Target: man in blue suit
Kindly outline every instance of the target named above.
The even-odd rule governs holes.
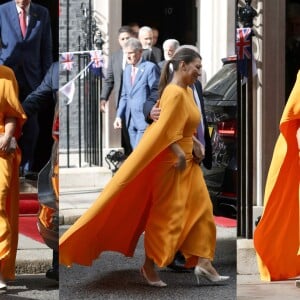
[[[142,56],[143,50],[141,42],[135,38],[130,38],[125,45],[125,52],[127,56],[127,65],[123,73],[123,82],[121,96],[114,124],[114,128],[122,128],[122,117],[125,116],[126,124],[128,131],[132,148],[134,149],[140,140],[147,126],[143,112],[144,103],[147,101],[155,102],[158,98],[158,87],[160,72],[157,65],[149,61],[144,60]]]
[[[33,3],[29,0],[13,0],[0,6],[0,63],[13,69],[17,79],[19,87],[19,98],[21,102],[34,90],[38,87],[52,63],[52,42],[50,18],[48,10],[44,7]],[[22,152],[22,157],[21,168],[25,173],[31,171],[33,163],[35,147],[38,135],[38,120],[36,115],[28,120],[23,128],[23,134],[19,142]]]
[[[107,102],[112,91],[114,90],[114,95],[115,105],[116,111],[119,104],[119,100],[121,96],[122,84],[122,79],[123,71],[126,65],[126,57],[123,49],[126,43],[131,36],[132,38],[134,34],[130,26],[121,26],[118,32],[118,38],[120,49],[113,53],[109,58],[109,62],[106,75],[104,80],[102,89],[100,97],[100,108],[101,112],[105,112],[106,108]],[[124,121],[123,122],[121,140],[121,144],[124,149],[124,154],[126,158],[132,151],[129,139],[128,131]]]

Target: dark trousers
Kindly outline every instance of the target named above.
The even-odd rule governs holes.
[[[39,130],[38,119],[37,115],[34,115],[29,118],[28,119],[24,125],[22,130],[22,134],[19,140],[19,145],[22,152],[22,156],[21,165],[20,164],[22,174],[20,175],[24,175],[32,170],[33,165],[34,161],[35,149],[39,133]]]
[[[131,148],[130,140],[127,127],[126,128],[126,123],[124,119],[122,119],[122,131],[121,140],[121,144],[124,149],[124,153],[126,157],[128,157],[132,151],[132,146]]]
[[[52,266],[53,270],[58,271],[59,271],[59,252],[54,250],[53,249],[53,253]]]

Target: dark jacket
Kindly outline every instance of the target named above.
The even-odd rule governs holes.
[[[58,91],[59,83],[59,62],[54,62],[50,67],[43,80],[36,90],[29,94],[22,104],[23,108],[25,112],[28,117],[47,109],[50,106],[54,107],[56,102],[56,92]]]

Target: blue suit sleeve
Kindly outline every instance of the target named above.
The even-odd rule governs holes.
[[[43,80],[36,90],[29,94],[22,104],[24,110],[27,116],[29,117],[41,111],[46,109],[49,105],[54,104],[53,94],[58,88],[58,65],[54,66],[54,63],[48,71],[45,76]]]
[[[149,97],[147,99],[144,104],[143,108],[143,112],[145,119],[146,123],[152,123],[152,121],[149,117],[152,107],[154,106],[158,99],[158,88],[160,73],[159,67],[157,65],[153,65],[153,66],[148,78],[148,82],[150,89]]]

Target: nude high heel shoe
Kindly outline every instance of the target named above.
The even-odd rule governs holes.
[[[200,282],[199,279],[201,277],[202,277],[212,282],[220,282],[228,280],[230,277],[228,276],[214,275],[210,273],[205,269],[199,266],[196,266],[194,271],[195,277],[196,275],[198,286]]]
[[[167,285],[166,283],[161,280],[157,281],[150,281],[147,276],[145,272],[143,266],[140,271],[141,275],[144,277],[148,284],[148,285],[156,287],[166,287]]]
[[[3,278],[1,272],[0,275],[0,290],[6,290],[7,288],[7,286]]]

